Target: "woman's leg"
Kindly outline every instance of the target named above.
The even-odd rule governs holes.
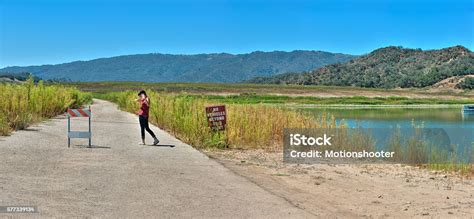
[[[143,143],[145,139],[145,129],[148,125],[147,126],[147,121],[145,117],[141,116],[139,116],[139,120],[141,131],[141,136]]]
[[[145,128],[148,133],[155,139],[156,139],[156,137],[154,133],[149,127],[148,119],[149,118],[145,117]]]

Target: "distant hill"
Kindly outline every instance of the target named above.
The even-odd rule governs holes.
[[[27,72],[12,73],[6,72],[0,72],[0,83],[20,83],[25,81],[29,78],[31,74]],[[35,81],[39,81],[41,79],[37,77],[33,77],[34,82]]]
[[[223,53],[215,54],[184,55],[150,54],[120,56],[109,58],[103,58],[87,61],[79,61],[63,64],[20,67],[9,67],[0,69],[0,72],[29,72],[46,80],[51,79],[56,79],[78,81],[135,81],[158,82],[237,82],[259,76],[270,76],[287,72],[297,72],[308,71],[329,64],[348,61],[356,56],[318,51],[295,51],[289,52],[275,51],[273,52],[255,52],[236,55]]]
[[[289,73],[268,77],[256,77],[246,82],[253,83],[292,84],[315,85],[348,86],[386,88],[391,88],[400,87],[404,88],[411,87],[425,87],[433,85],[449,77],[474,74],[474,56],[473,52],[462,46],[458,46],[437,50],[406,49],[406,48],[390,46],[385,48],[378,49],[368,54],[356,58],[348,62],[333,64],[307,72],[301,73]]]

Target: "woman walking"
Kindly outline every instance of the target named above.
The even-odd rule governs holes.
[[[145,145],[145,130],[152,136],[154,140],[153,145],[157,145],[159,142],[152,130],[149,127],[148,120],[149,114],[150,100],[144,90],[143,90],[138,93],[139,98],[135,100],[140,103],[140,109],[138,113],[139,117],[139,120],[141,131],[142,144]]]

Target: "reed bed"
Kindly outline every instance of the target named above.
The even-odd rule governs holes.
[[[53,85],[45,86],[41,81],[37,84],[34,83],[32,79],[31,79],[26,82],[21,84],[0,84],[0,135],[9,135],[11,131],[24,129],[33,123],[38,122],[44,119],[53,117],[64,112],[69,107],[75,108],[92,101],[92,95],[80,92],[80,91],[74,88],[57,85]]]

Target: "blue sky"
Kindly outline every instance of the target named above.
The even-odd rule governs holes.
[[[458,45],[462,45],[473,50],[473,29],[474,24],[473,9],[474,0],[322,0],[318,1],[290,0],[276,0],[272,1],[256,0],[209,0],[197,1],[171,0],[165,1],[137,0],[133,1],[91,0],[0,0],[0,67],[20,65],[52,64],[129,54],[152,53],[190,54],[223,52],[234,53],[247,53],[252,51],[297,50],[319,50],[355,54],[365,54],[377,48],[392,45],[398,45],[411,48],[434,49]]]

